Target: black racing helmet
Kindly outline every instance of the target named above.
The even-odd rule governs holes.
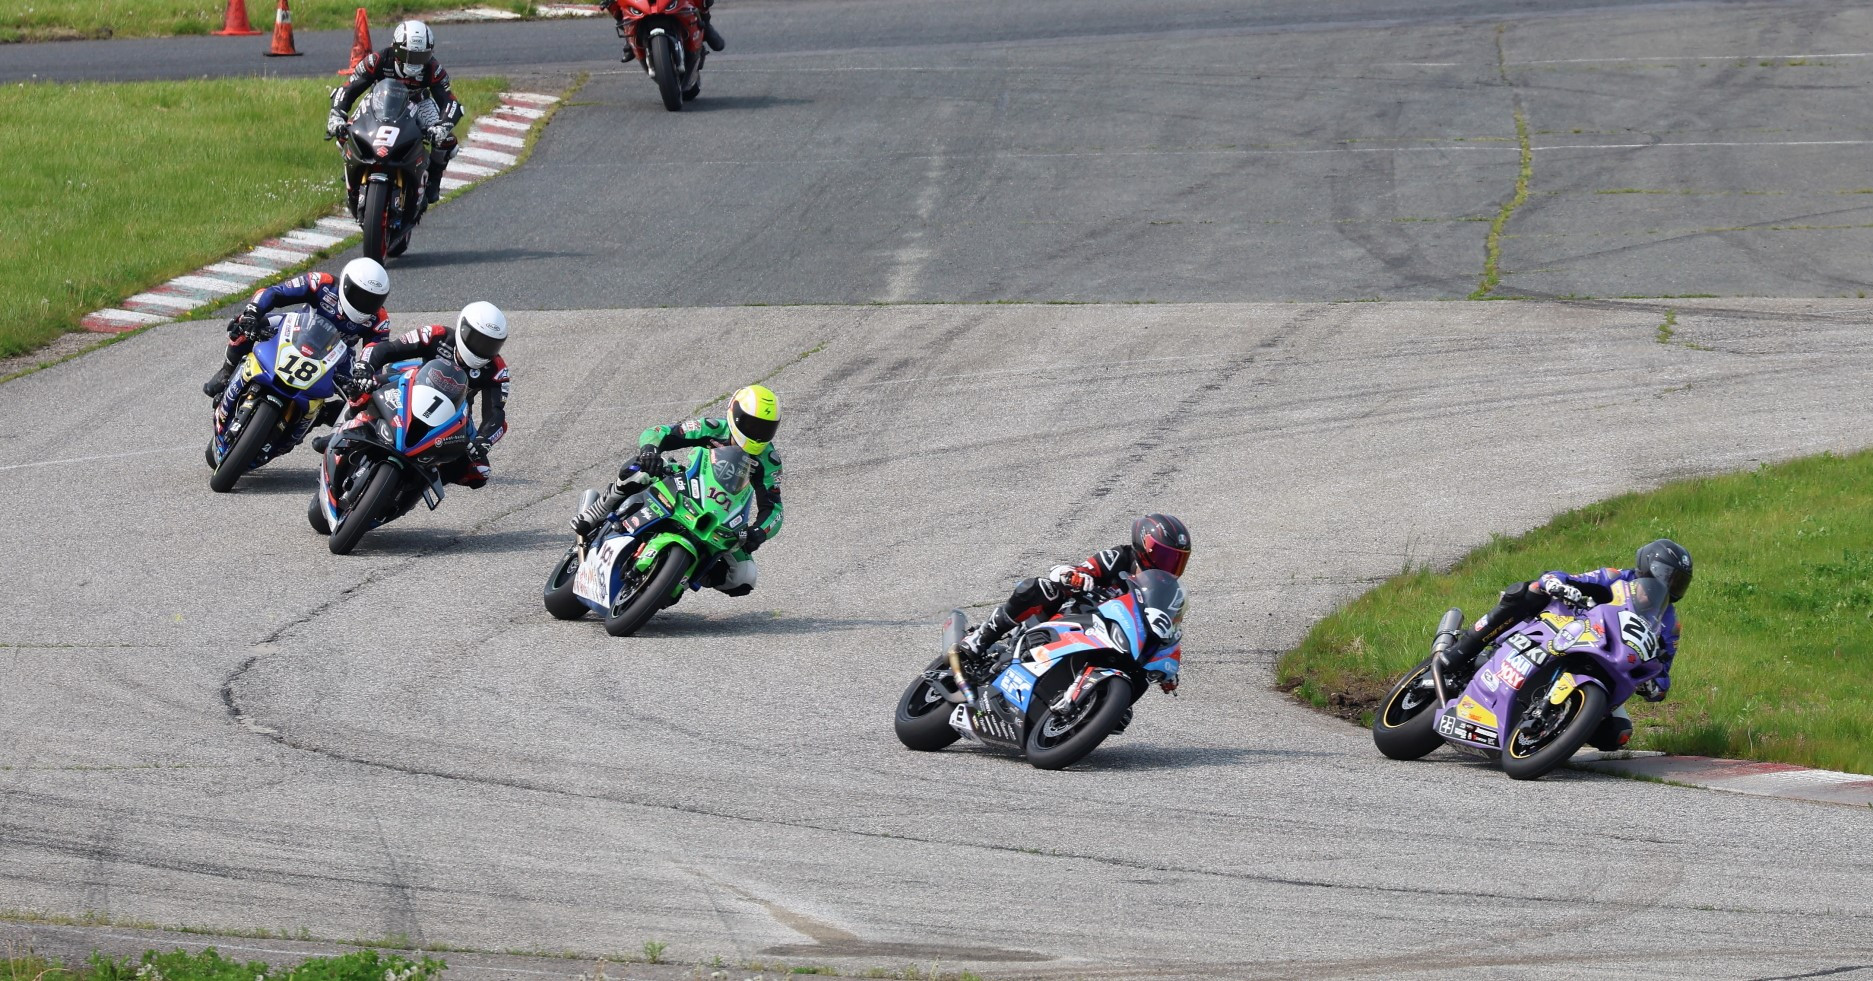
[[[1142,568],[1163,570],[1174,577],[1182,575],[1190,555],[1191,545],[1189,531],[1180,519],[1163,513],[1151,513],[1136,519],[1132,531],[1132,544],[1136,559]]]
[[[1636,553],[1634,569],[1638,576],[1658,579],[1667,585],[1671,600],[1674,604],[1683,598],[1693,578],[1693,565],[1692,558],[1686,549],[1669,539],[1659,539],[1642,546]]]

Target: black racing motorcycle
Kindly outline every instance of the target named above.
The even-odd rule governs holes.
[[[399,81],[387,79],[377,82],[357,104],[347,130],[338,138],[344,162],[348,207],[363,231],[362,255],[380,261],[406,252],[414,227],[423,213],[429,154],[408,87]]]

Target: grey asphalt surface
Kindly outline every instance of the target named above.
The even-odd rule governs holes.
[[[200,383],[219,351],[217,324],[174,324],[0,387],[0,549],[9,625],[0,637],[0,907],[482,948],[631,953],[658,938],[674,962],[975,966],[994,977],[1761,977],[1873,974],[1872,813],[1566,773],[1530,786],[1440,753],[1416,765],[1380,760],[1366,735],[1271,691],[1271,662],[1330,608],[1411,563],[1446,563],[1482,542],[1619,491],[1868,441],[1867,303],[1852,298],[1454,304],[1481,276],[1484,233],[1515,182],[1518,100],[1536,147],[1531,195],[1506,228],[1505,285],[1555,293],[1850,293],[1861,231],[1749,231],[1645,237],[1654,224],[1795,225],[1864,182],[1850,107],[1867,59],[1736,68],[1742,54],[1852,53],[1871,46],[1866,15],[1844,5],[1678,5],[1497,23],[1428,10],[1384,26],[1332,27],[1336,5],[1268,7],[1315,19],[1207,38],[1192,26],[1226,5],[1166,4],[1167,44],[1110,36],[1133,9],[1081,0],[1078,36],[1044,25],[996,46],[903,34],[893,51],[719,59],[695,114],[664,114],[640,75],[597,75],[548,130],[530,164],[432,212],[395,284],[401,321],[444,318],[473,292],[512,311],[515,433],[495,453],[496,482],[378,532],[341,560],[303,525],[311,455],[291,455],[222,497],[206,491]],[[891,736],[888,713],[954,604],[982,612],[1015,578],[1113,542],[1144,507],[1180,512],[1198,534],[1185,691],[1146,699],[1131,730],[1064,774],[977,752],[909,753]],[[639,432],[778,369],[789,512],[752,597],[691,596],[631,641],[546,617],[536,594],[581,488],[602,482]],[[1549,143],[1672,142],[1705,126],[1712,146],[1548,151]],[[552,965],[482,956],[470,976],[529,976]],[[138,944],[117,931],[56,928],[40,942]],[[846,4],[915,27],[923,4]],[[1667,309],[1677,310],[1674,344],[1655,340]],[[1670,57],[1669,71],[1610,59]],[[1577,121],[1621,110],[1597,135]],[[1369,298],[1400,303],[1245,302]]]

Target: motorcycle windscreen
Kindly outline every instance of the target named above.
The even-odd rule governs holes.
[[[462,369],[448,361],[434,358],[425,364],[410,382],[407,410],[408,428],[405,445],[413,449],[437,437],[461,435],[464,408],[467,396],[468,380]]]
[[[709,454],[710,468],[715,482],[725,491],[732,495],[738,495],[749,486],[752,479],[754,464],[753,458],[737,447],[731,445],[713,448]]]
[[[1669,589],[1666,583],[1654,578],[1645,577],[1614,585],[1614,602],[1626,605],[1618,614],[1620,640],[1639,660],[1649,661],[1661,654],[1665,614],[1669,606]]]
[[[344,343],[344,336],[335,323],[317,311],[308,309],[297,312],[286,319],[281,328],[281,343],[290,346],[301,356],[321,361],[327,360],[338,346]]]
[[[386,79],[376,83],[368,93],[366,103],[366,110],[380,123],[395,123],[410,107],[410,96],[407,86],[398,81]]]

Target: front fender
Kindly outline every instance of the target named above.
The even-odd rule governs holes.
[[[685,535],[670,531],[666,531],[654,535],[639,552],[633,568],[641,575],[648,571],[656,559],[665,549],[673,547],[679,548],[688,554],[688,567],[684,576],[680,578],[672,595],[680,596],[689,577],[688,573],[693,570],[699,558],[698,547]]]
[[[1148,688],[1142,672],[1129,657],[1118,651],[1104,647],[1078,651],[1050,663],[1033,683],[1029,700],[1021,707],[1031,718],[1077,687],[1074,697],[1082,697],[1105,678],[1124,676],[1131,682],[1135,702]]]

